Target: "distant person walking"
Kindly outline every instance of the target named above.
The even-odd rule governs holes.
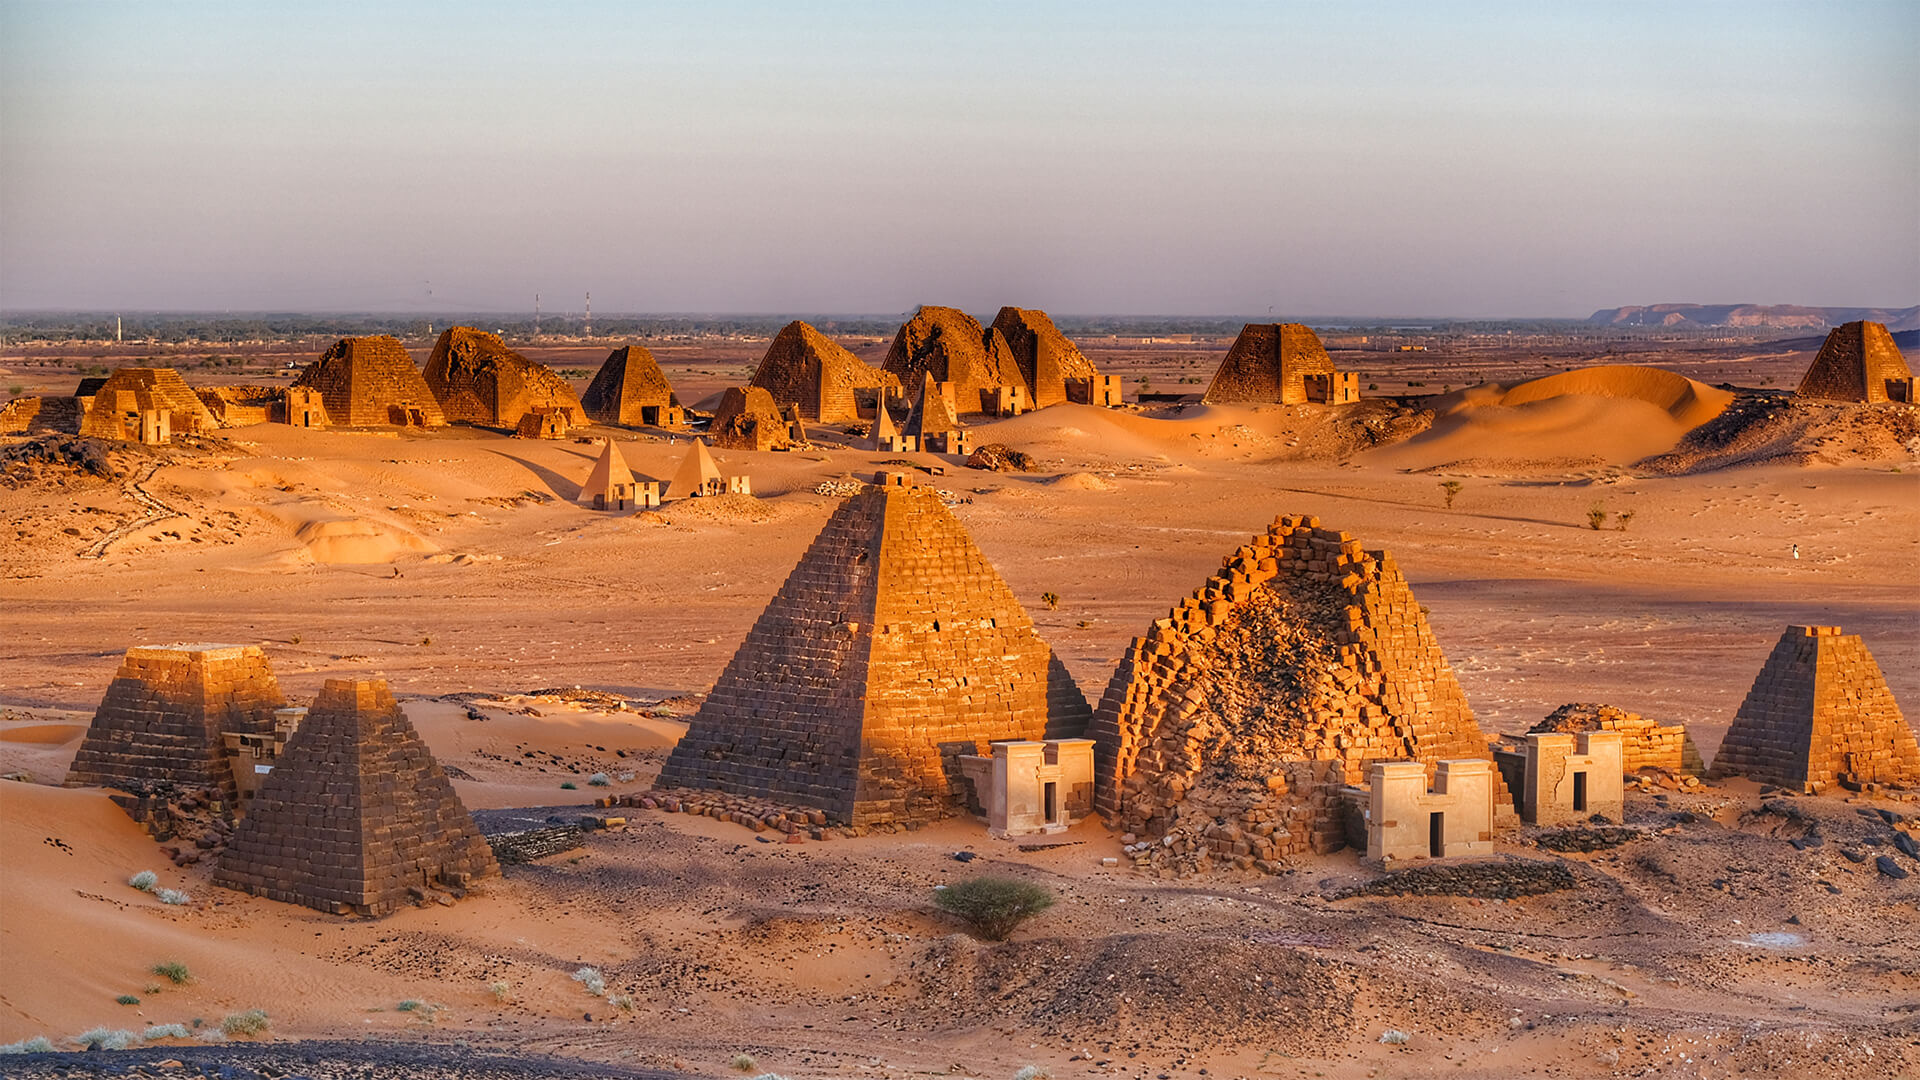
[[[1792,544],[1792,558],[1797,561],[1800,557],[1799,551],[1797,543]]]

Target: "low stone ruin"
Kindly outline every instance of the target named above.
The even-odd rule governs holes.
[[[199,434],[214,430],[219,424],[174,368],[119,368],[93,390],[83,411],[79,433],[83,437],[140,442],[152,445],[167,443],[173,434]]]
[[[285,391],[274,387],[250,385],[203,387],[196,390],[196,394],[221,428],[268,423],[280,412]]]
[[[469,327],[455,327],[445,330],[436,342],[424,372],[425,381],[449,421],[497,428],[518,429],[522,418],[539,406],[570,411],[569,424],[585,424],[587,414],[570,385],[549,368],[528,359],[505,345],[499,336]]]
[[[1710,776],[1743,775],[1797,791],[1817,793],[1838,785],[1858,789],[1871,785],[1920,786],[1920,748],[1881,671],[1859,635],[1846,635],[1836,626],[1789,626],[1776,644],[1741,705],[1714,759]]]
[[[531,408],[519,418],[514,437],[555,440],[567,438],[581,414],[570,407],[539,405]]]
[[[327,422],[352,427],[377,426],[440,427],[447,423],[441,404],[402,344],[390,335],[341,338],[298,375],[291,388],[317,391],[325,408],[324,419],[319,423],[308,402],[299,412],[289,411],[287,423],[310,428]],[[290,406],[294,399],[290,389],[288,400]]]
[[[1489,745],[1415,598],[1390,553],[1364,550],[1350,535],[1322,528],[1317,518],[1287,516],[1227,556],[1221,570],[1132,643],[1109,684],[1088,732],[1097,742],[1096,808],[1115,826],[1142,839],[1135,854],[1169,875],[1222,864],[1274,872],[1292,855],[1330,852],[1345,844],[1347,804],[1342,788],[1366,782],[1374,762],[1416,761],[1429,771],[1446,759],[1492,760]],[[1511,795],[1495,776],[1495,823],[1512,820]]]
[[[1684,725],[1662,726],[1637,714],[1609,705],[1597,703],[1567,703],[1530,728],[1530,732],[1561,733],[1569,734],[1592,731],[1616,731],[1623,737],[1623,769],[1630,774],[1649,768],[1663,770],[1677,777],[1704,775],[1706,768],[1701,755]]]
[[[1795,392],[1800,397],[1861,403],[1916,402],[1915,377],[1885,324],[1857,320],[1832,329]]]
[[[216,884],[336,914],[384,915],[409,902],[426,900],[432,893],[459,893],[478,878],[499,872],[496,860],[437,762],[399,708],[383,680],[328,679],[229,842],[213,878]]]
[[[1497,751],[1496,757],[1511,789],[1516,791],[1521,819],[1535,825],[1554,825],[1585,820],[1597,815],[1617,823],[1623,820],[1624,799],[1623,736],[1617,731],[1586,731],[1575,733],[1529,732],[1522,749]]]
[[[1300,404],[1317,400],[1330,402],[1330,395],[1342,394],[1347,385],[1338,380],[1319,379],[1311,393],[1307,377],[1336,375],[1332,362],[1314,330],[1302,323],[1246,324],[1217,370],[1202,401],[1211,404]]]
[[[759,451],[789,450],[805,444],[804,433],[785,416],[769,391],[758,386],[727,388],[708,428],[708,436],[714,445],[721,448]]]
[[[957,760],[969,785],[968,809],[987,825],[990,836],[1007,837],[1061,832],[1092,813],[1093,767],[1093,740],[1083,739],[1005,740],[992,742],[989,755],[963,755]]]
[[[1440,760],[1429,788],[1426,765],[1416,761],[1374,762],[1370,768],[1367,788],[1348,791],[1348,797],[1364,805],[1367,858],[1389,868],[1420,860],[1491,854],[1493,849],[1496,776],[1489,761],[1477,759]]]
[[[961,812],[967,790],[958,757],[983,753],[992,741],[1080,737],[1088,717],[1087,703],[1012,593],[931,488],[889,484],[852,496],[830,518],[737,650],[664,766],[656,787],[713,790],[819,810],[829,822],[859,826],[927,820]]]

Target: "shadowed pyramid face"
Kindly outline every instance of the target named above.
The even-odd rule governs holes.
[[[1877,322],[1857,321],[1833,328],[1795,392],[1801,397],[1856,402],[1879,403],[1893,400],[1896,394],[1911,394],[1912,373],[1903,355],[1885,326]]]
[[[1204,399],[1208,403],[1264,403],[1297,404],[1307,402],[1305,375],[1333,373],[1334,368],[1316,333],[1304,324],[1247,324],[1217,370]]]
[[[659,786],[713,788],[827,810],[840,820],[858,824],[941,817],[959,808],[959,755],[977,753],[991,740],[1076,736],[1087,722],[1088,705],[1005,584],[932,489],[885,487],[851,497],[833,515],[749,633],[664,767]]]

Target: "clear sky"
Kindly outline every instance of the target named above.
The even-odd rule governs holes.
[[[0,308],[242,310],[520,310],[577,311],[590,290],[596,312],[892,312],[934,302],[989,313],[1005,302],[1066,313],[1524,316],[1587,314],[1596,307],[1668,301],[1889,305],[1920,303],[1920,3],[953,3],[229,3],[0,0]]]

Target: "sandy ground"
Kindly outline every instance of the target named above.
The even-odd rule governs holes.
[[[617,791],[642,789],[679,732],[687,695],[702,694],[835,504],[816,484],[871,474],[885,459],[824,431],[814,452],[716,452],[724,471],[749,471],[761,497],[671,504],[656,514],[600,514],[573,505],[594,447],[457,429],[420,435],[251,427],[130,463],[130,478],[0,487],[0,769],[37,782],[1,785],[0,1041],[270,1010],[275,1036],[457,1039],[646,1067],[724,1074],[736,1052],[789,1076],[1005,1075],[1030,1062],[1070,1075],[1885,1075],[1919,1067],[1920,971],[1913,962],[1920,879],[1893,883],[1835,853],[1844,841],[1887,852],[1890,833],[1838,799],[1798,800],[1825,821],[1826,846],[1803,851],[1749,785],[1634,805],[1629,815],[1665,837],[1585,857],[1580,891],[1506,903],[1457,899],[1326,901],[1329,888],[1367,875],[1349,852],[1280,877],[1154,883],[1098,864],[1119,839],[1088,823],[1055,850],[1023,852],[958,821],[903,835],[770,848],[739,827],[647,812],[578,853],[516,869],[455,909],[408,910],[381,922],[344,920],[211,888],[203,866],[162,873],[196,898],[175,909],[125,887],[129,873],[168,864],[99,791],[54,789],[121,654],[130,643],[205,640],[263,643],[290,698],[309,698],[326,676],[384,674],[473,809],[576,804],[561,782],[604,771]],[[1520,731],[1565,701],[1601,701],[1689,728],[1707,756],[1786,623],[1835,623],[1865,636],[1900,701],[1920,702],[1920,474],[1908,457],[1831,468],[1763,467],[1663,478],[1632,469],[1724,403],[1710,387],[1625,376],[1543,395],[1507,384],[1438,398],[1430,432],[1384,450],[1350,453],[1316,407],[1193,408],[1150,415],[1068,406],[979,426],[976,442],[1004,442],[1038,456],[1039,474],[992,474],[913,454],[1031,613],[1094,701],[1127,642],[1278,513],[1308,513],[1398,557],[1487,731]],[[1064,902],[1003,947],[979,946],[930,911],[926,890],[964,870],[948,855],[961,848],[1054,885]],[[669,478],[686,446],[654,433],[608,431],[638,473]],[[577,684],[666,707],[608,715],[510,694]],[[587,996],[568,973],[599,965],[634,1009]],[[148,993],[161,960],[188,963],[195,981]],[[148,511],[142,493],[169,513],[82,557]],[[496,695],[473,720],[459,695]],[[1388,1027],[1412,1034],[1405,1048],[1377,1042]],[[1553,859],[1516,836],[1505,851]],[[445,1008],[397,1011],[410,998]]]

